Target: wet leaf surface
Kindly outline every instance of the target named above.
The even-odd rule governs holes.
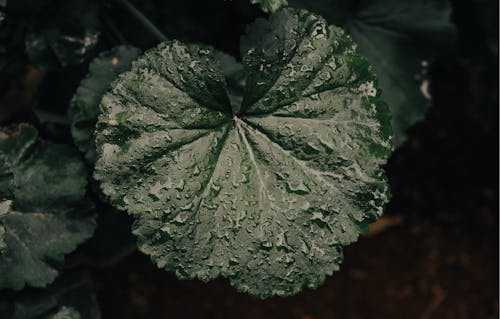
[[[101,188],[115,206],[135,216],[134,232],[139,238],[139,249],[152,257],[159,267],[175,271],[180,278],[197,278],[206,281],[221,275],[227,277],[237,289],[262,297],[295,294],[304,287],[314,288],[323,282],[326,276],[337,270],[342,259],[342,247],[355,241],[368,223],[379,217],[387,197],[387,186],[382,168],[391,150],[388,107],[378,98],[375,77],[366,60],[356,53],[352,42],[340,28],[330,26],[320,17],[304,11],[282,10],[267,20],[260,19],[250,26],[241,44],[246,81],[245,94],[241,105],[231,103],[226,92],[226,82],[218,60],[209,48],[177,42],[166,42],[147,52],[134,63],[131,71],[123,74],[103,98],[96,133],[98,155],[95,176],[101,183]]]
[[[456,29],[451,20],[451,5],[449,1],[433,0],[429,1],[397,0],[365,0],[349,1],[327,0],[313,1],[291,0],[290,5],[308,9],[323,15],[329,22],[344,28],[357,44],[360,53],[367,57],[377,73],[382,91],[382,97],[389,105],[392,115],[392,125],[395,137],[395,145],[401,145],[406,139],[406,130],[417,122],[423,119],[429,103],[422,94],[420,90],[420,85],[423,80],[421,70],[429,63],[428,59],[447,51],[453,46],[456,38]]]
[[[75,94],[72,100],[68,113],[71,125],[71,132],[75,143],[84,154],[85,152],[85,157],[89,162],[94,163],[96,159],[95,148],[93,136],[95,127],[99,113],[99,106],[102,96],[109,87],[112,81],[115,80],[120,73],[130,70],[132,62],[140,55],[141,51],[135,47],[129,46],[118,46],[109,51],[105,51],[92,61],[89,67],[89,72],[86,78],[82,81]]]

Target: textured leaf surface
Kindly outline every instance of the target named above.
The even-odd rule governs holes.
[[[136,59],[141,53],[139,49],[129,46],[118,46],[109,51],[103,52],[96,58],[92,62],[89,67],[89,73],[86,78],[82,81],[72,100],[68,114],[71,124],[71,132],[75,143],[85,155],[86,159],[92,163],[96,161],[96,156],[93,135],[99,112],[99,104],[102,96],[109,87],[112,81],[116,79],[117,75],[123,72],[130,70],[132,61]]]
[[[448,48],[453,46],[456,36],[455,26],[451,22],[451,5],[449,1],[443,0],[427,0],[423,1],[405,0],[358,0],[354,1],[326,0],[311,1],[305,0],[291,0],[289,5],[301,7],[320,13],[331,23],[342,26],[358,45],[360,53],[367,57],[377,73],[382,91],[382,97],[389,105],[392,115],[392,125],[394,132],[396,145],[402,144],[406,138],[406,130],[424,117],[429,102],[425,99],[420,90],[422,63],[429,58],[441,53]]]
[[[252,0],[250,1],[254,4],[259,4],[261,8],[264,12],[274,12],[281,8],[281,7],[289,5],[288,4],[288,0]]]
[[[246,84],[242,105],[231,105],[226,92],[226,83],[219,63],[210,49],[168,41],[147,52],[134,63],[131,71],[123,74],[101,101],[102,112],[96,128],[98,156],[95,175],[113,204],[135,216],[134,232],[139,238],[139,248],[152,257],[159,267],[175,271],[180,278],[199,278],[206,281],[223,274],[237,289],[262,297],[293,294],[305,287],[316,287],[330,274],[338,268],[342,258],[342,247],[356,240],[366,224],[379,216],[387,199],[387,187],[382,168],[391,149],[388,109],[377,97],[376,80],[366,60],[356,54],[353,43],[339,28],[328,26],[322,18],[304,11],[280,10],[268,20],[258,20],[248,28],[242,47]]]
[[[57,264],[62,262],[64,255],[72,251],[82,242],[91,236],[95,225],[93,217],[89,216],[88,211],[91,205],[84,200],[86,181],[85,167],[75,152],[67,146],[53,144],[39,140],[35,129],[26,125],[21,125],[16,132],[0,133],[0,224],[5,232],[3,236],[5,246],[0,256],[0,288],[20,289],[27,285],[38,287],[43,287],[54,280],[58,273]]]
[[[68,272],[56,279],[56,281],[44,289],[36,288],[27,288],[19,292],[6,291],[0,292],[0,318],[5,319],[38,319],[42,318],[61,319],[97,319],[101,318],[100,313],[95,294],[92,288],[88,277],[81,273],[77,272]]]

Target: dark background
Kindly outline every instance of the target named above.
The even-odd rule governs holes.
[[[173,274],[156,268],[148,257],[136,252],[111,267],[93,267],[91,273],[104,318],[296,318],[301,319],[346,318],[400,319],[459,318],[487,319],[498,317],[498,175],[498,0],[457,1],[453,1],[454,12],[453,19],[458,28],[458,47],[447,56],[437,57],[430,69],[432,103],[425,120],[410,129],[408,141],[392,155],[387,167],[393,197],[387,207],[385,217],[372,229],[371,234],[345,249],[345,257],[341,269],[316,290],[308,290],[289,298],[273,298],[262,301],[235,291],[224,278],[208,283],[178,280]],[[166,35],[182,40],[207,42],[233,55],[238,55],[238,42],[246,24],[262,14],[258,9],[249,5],[231,9],[220,1],[206,0],[192,8],[192,1],[180,1],[168,12],[159,13],[147,2],[135,1],[139,8],[164,28]],[[48,74],[39,89],[41,102],[56,110],[70,99],[59,92],[71,92],[86,71],[85,65],[59,73]],[[149,47],[155,40],[143,34],[143,30],[118,12],[114,18],[118,25],[129,24],[126,37],[140,40],[139,46]],[[43,134],[62,141],[70,139],[66,128],[47,126]],[[179,15],[189,13],[202,25],[212,25],[205,29],[169,19],[172,14]],[[1,92],[17,102],[31,93]],[[222,10],[223,19],[216,19],[206,14],[212,10]],[[26,119],[33,115],[17,111],[14,119]],[[176,33],[169,33],[169,23],[175,26]],[[43,83],[61,83],[46,87]]]

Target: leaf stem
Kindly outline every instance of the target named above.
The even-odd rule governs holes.
[[[115,0],[118,4],[122,6],[125,10],[142,24],[145,29],[146,29],[161,42],[167,41],[167,37],[145,16],[132,4],[127,0]]]

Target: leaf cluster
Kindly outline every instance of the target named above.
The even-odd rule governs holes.
[[[223,275],[239,290],[259,297],[288,296],[317,286],[341,266],[343,247],[357,240],[381,214],[391,195],[383,168],[395,146],[403,144],[407,128],[423,117],[427,104],[419,89],[422,78],[415,79],[425,60],[452,45],[454,33],[448,1],[407,1],[379,0],[340,1],[262,0],[224,2],[186,0],[182,2],[109,0],[0,0],[0,93],[11,92],[13,74],[20,75],[27,66],[41,78],[33,114],[22,119],[31,124],[20,124],[11,116],[2,116],[0,135],[0,318],[100,318],[88,275],[68,269],[73,265],[111,266],[137,247],[158,265],[184,279],[196,278],[207,281]],[[239,20],[231,32],[226,24],[230,15],[250,23],[245,28]],[[195,1],[203,14],[191,10]]]

